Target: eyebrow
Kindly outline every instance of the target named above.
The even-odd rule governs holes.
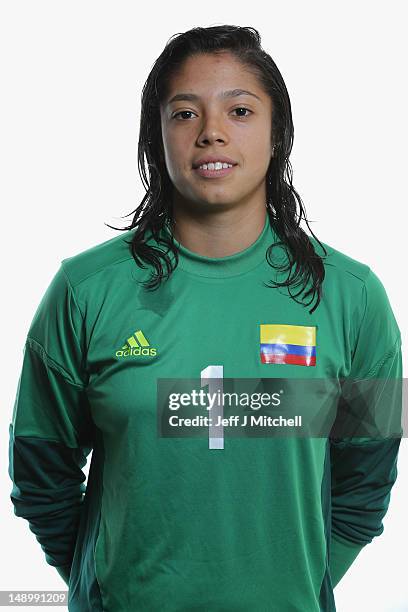
[[[236,89],[224,91],[218,96],[220,99],[227,98],[235,97],[243,95],[249,95],[254,97],[261,101],[262,101],[260,97],[255,94],[247,90],[236,88]],[[195,94],[191,93],[179,93],[172,97],[167,103],[169,106],[172,102],[181,101],[179,100],[195,101],[201,98]]]

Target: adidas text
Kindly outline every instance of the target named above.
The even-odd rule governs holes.
[[[140,347],[136,347],[134,348],[128,348],[124,350],[117,350],[116,355],[117,357],[140,356],[140,355],[145,356],[152,356],[156,355],[156,348]]]

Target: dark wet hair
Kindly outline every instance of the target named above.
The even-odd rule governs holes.
[[[294,130],[289,96],[282,76],[272,57],[262,49],[259,32],[255,28],[227,25],[207,27],[196,27],[185,32],[173,35],[154,64],[142,90],[140,126],[138,149],[138,170],[147,192],[139,206],[128,215],[135,213],[131,224],[123,228],[110,228],[125,231],[136,228],[129,243],[133,258],[140,267],[146,268],[145,263],[152,265],[156,270],[144,285],[146,289],[156,289],[164,278],[168,278],[178,264],[178,250],[171,232],[168,237],[161,230],[165,224],[171,229],[173,225],[172,191],[174,187],[168,174],[165,162],[161,130],[160,105],[167,99],[171,78],[180,68],[183,62],[195,54],[229,52],[257,77],[261,85],[272,101],[272,127],[271,142],[274,146],[274,155],[271,159],[266,175],[267,211],[272,225],[280,241],[270,245],[266,252],[266,259],[273,268],[289,274],[282,282],[272,281],[267,287],[287,287],[290,297],[301,304],[297,297],[303,292],[305,298],[311,295],[311,299],[304,305],[308,307],[317,295],[317,300],[310,314],[315,310],[320,302],[325,271],[322,257],[316,253],[313,241],[299,225],[303,217],[312,233],[327,255],[326,250],[310,228],[303,202],[292,184],[292,169],[289,159],[293,144]],[[281,246],[286,255],[281,265],[272,263],[271,253],[274,246]],[[147,243],[146,233],[153,235],[156,242],[168,247],[166,252]],[[302,288],[295,294],[291,294],[291,285]],[[170,250],[174,257],[172,261],[167,254]]]

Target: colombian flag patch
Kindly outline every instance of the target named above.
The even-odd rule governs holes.
[[[316,327],[312,326],[277,324],[260,324],[260,350],[261,362],[267,364],[285,364],[309,366],[316,366]]]

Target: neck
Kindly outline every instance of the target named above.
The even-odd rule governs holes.
[[[192,245],[191,249],[180,243],[177,238],[173,235],[179,258],[178,264],[181,269],[197,276],[221,280],[230,277],[237,276],[250,271],[265,261],[267,248],[273,243],[277,242],[278,239],[270,220],[269,214],[266,212],[264,219],[264,224],[253,238],[252,242],[245,247],[241,244],[230,255],[215,256],[213,252],[210,256],[198,252],[196,245]],[[171,228],[165,225],[162,231],[170,237],[172,234]]]
[[[265,226],[267,211],[265,206],[254,211],[231,211],[225,214],[218,214],[204,215],[200,217],[194,216],[175,214],[172,232],[175,239],[187,249],[203,256],[216,258],[229,256],[244,250],[253,244],[260,235]]]

